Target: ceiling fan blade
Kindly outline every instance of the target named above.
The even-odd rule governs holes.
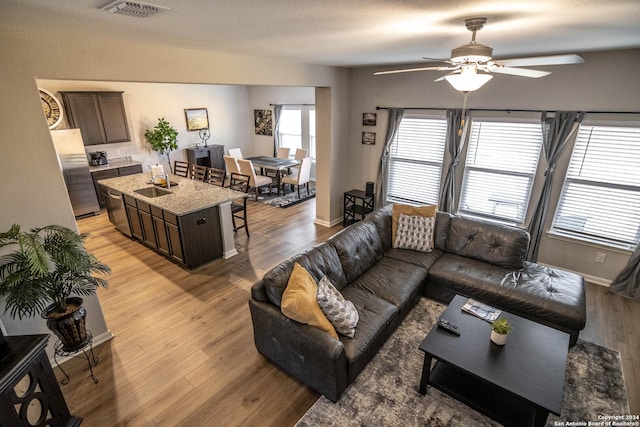
[[[426,57],[422,57],[422,59],[432,62],[439,62],[451,64],[456,64],[453,62],[449,59],[441,59]]]
[[[584,63],[584,58],[576,54],[568,54],[564,55],[556,55],[533,57],[498,60],[499,64],[509,67],[534,66],[557,65],[564,65]]]
[[[512,75],[526,77],[534,78],[538,78],[546,76],[552,72],[529,69],[498,66],[495,66],[487,69],[492,73]]]
[[[422,67],[420,68],[401,69],[397,70],[383,71],[375,72],[374,75],[381,75],[392,74],[412,72],[420,71],[424,71],[447,70],[454,70],[457,68],[451,67]]]

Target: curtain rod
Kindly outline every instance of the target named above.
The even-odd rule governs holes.
[[[283,104],[268,104],[271,106],[281,105],[286,106],[315,106],[315,104],[299,104],[295,103],[291,104],[289,103],[285,103]]]
[[[468,108],[467,111],[478,111],[501,112],[536,112],[547,111],[553,113],[557,111],[538,109],[540,110],[524,109],[494,109],[472,108]],[[640,112],[629,112],[607,111],[583,111],[587,114],[629,114],[633,115],[640,114]],[[402,107],[406,110],[429,110],[446,111],[448,108],[421,107]],[[375,110],[387,110],[395,107],[385,107],[377,106]]]

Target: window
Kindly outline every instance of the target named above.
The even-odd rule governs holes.
[[[387,197],[387,201],[423,204],[436,204],[439,197],[442,166],[446,139],[447,123],[445,118],[431,118],[415,115],[404,115],[395,139],[391,145]]]
[[[579,129],[552,227],[553,231],[571,235],[588,240],[626,248],[632,246],[640,240],[640,127],[610,126],[588,126],[582,125]]]
[[[309,149],[309,156],[315,160],[315,110],[314,106],[284,106],[281,111],[279,131],[281,144],[282,147],[290,148],[290,156],[294,157],[296,149],[301,148]]]
[[[539,123],[486,121],[474,119],[471,127],[459,208],[459,212],[498,220],[514,224],[522,224],[525,218],[531,191],[538,163],[542,141],[541,125]]]

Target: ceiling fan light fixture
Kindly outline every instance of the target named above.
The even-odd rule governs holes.
[[[489,74],[478,74],[476,71],[476,66],[472,67],[463,67],[459,74],[451,74],[444,76],[444,79],[455,89],[461,92],[471,92],[477,90],[494,77]]]

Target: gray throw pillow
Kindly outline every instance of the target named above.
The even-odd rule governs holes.
[[[396,235],[393,246],[395,248],[409,249],[417,251],[430,252],[433,238],[435,219],[434,217],[412,216],[400,214],[398,219],[398,223]]]
[[[359,319],[358,313],[353,303],[345,299],[341,293],[336,289],[327,276],[324,276],[318,284],[317,296],[316,296],[318,304],[325,315],[334,327],[338,333],[353,339],[355,332],[355,328]]]

